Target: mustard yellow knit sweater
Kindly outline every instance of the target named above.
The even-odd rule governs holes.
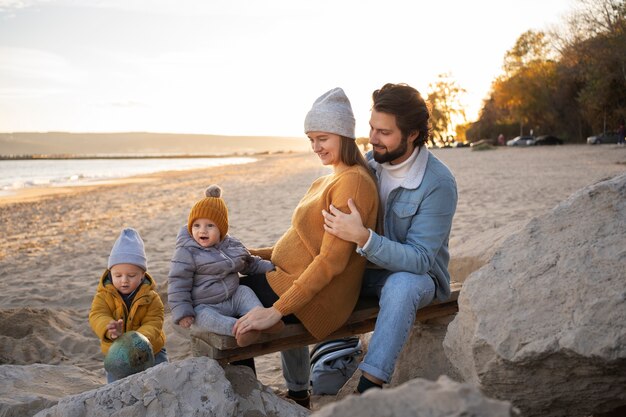
[[[324,231],[322,209],[328,210],[331,204],[344,212],[348,212],[347,200],[352,197],[367,228],[375,228],[379,200],[375,181],[363,167],[355,165],[333,174],[319,178],[311,186],[294,211],[290,227],[272,249],[271,260],[277,269],[267,273],[268,283],[280,298],[273,306],[284,315],[294,314],[314,337],[321,339],[343,325],[355,307],[359,294],[366,260],[355,252],[356,244],[342,240]]]

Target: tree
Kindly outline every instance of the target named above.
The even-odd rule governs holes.
[[[471,140],[495,136],[499,130],[508,135],[507,127],[517,124],[519,133],[527,133],[532,128],[536,134],[551,133],[570,139],[582,140],[593,132],[616,127],[619,120],[626,117],[626,0],[578,0],[579,6],[566,21],[567,28],[547,33],[534,31],[524,32],[505,56],[503,64],[504,74],[494,81],[488,98],[483,104],[478,121],[472,124],[467,130],[466,135]]]
[[[519,134],[528,133],[531,129],[538,134],[539,130],[552,131],[556,128],[556,112],[553,99],[557,86],[555,78],[556,70],[556,62],[551,58],[556,55],[550,48],[544,32],[536,31],[527,31],[520,36],[512,49],[506,53],[503,66],[506,74],[494,84],[494,97],[498,106],[504,108],[505,122],[510,123],[518,122],[520,127]]]
[[[574,114],[578,120],[569,120],[569,125],[578,127],[579,134],[589,133],[617,125],[618,120],[626,116],[626,3],[622,0],[579,0],[576,12],[571,14],[566,21],[567,30],[552,34],[562,55],[559,64],[560,87],[569,91],[570,96],[559,101],[563,107],[569,107],[570,111],[564,116],[571,119]],[[572,101],[576,106],[576,112],[572,111]]]
[[[532,63],[545,61],[551,58],[552,53],[550,49],[544,32],[529,30],[520,35],[515,44],[505,55],[503,67],[508,78],[512,77],[532,64]]]
[[[447,138],[455,133],[455,125],[459,123],[465,123],[465,112],[461,102],[462,95],[466,94],[466,90],[460,87],[450,74],[439,74],[435,83],[429,84],[429,94],[427,100],[430,104],[432,114],[431,119],[433,134],[436,137],[442,142],[447,142]]]

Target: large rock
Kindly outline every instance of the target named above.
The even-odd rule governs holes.
[[[107,417],[111,415],[134,417],[152,416],[156,417],[195,416],[217,416],[221,417],[240,416],[308,416],[308,410],[278,397],[254,378],[251,370],[244,367],[229,367],[227,373],[233,382],[229,381],[224,370],[216,361],[205,357],[200,357],[172,363],[164,363],[97,389],[61,399],[58,404],[37,414],[36,417]]]
[[[488,264],[470,276],[464,285],[459,301],[460,312],[449,327],[444,343],[446,354],[465,380],[481,388],[486,395],[509,400],[522,410],[523,416],[583,416],[611,411],[626,403],[626,173],[578,191],[546,215],[531,220],[521,231],[507,239]]]
[[[510,403],[486,398],[475,388],[468,384],[457,383],[443,375],[435,382],[422,379],[415,379],[395,388],[380,390],[373,389],[368,391],[361,396],[349,396],[340,401],[325,406],[310,417],[348,417],[357,416],[361,417],[412,416],[435,417],[463,416],[504,417],[518,415]]]
[[[248,417],[265,416],[270,416],[274,417],[285,416],[304,417],[310,415],[310,411],[293,402],[279,397],[269,388],[261,384],[257,379],[251,369],[244,366],[225,366],[225,372],[226,376],[231,383],[234,390],[238,398],[238,407],[236,415]]]
[[[522,220],[511,221],[503,225],[495,223],[492,227],[477,233],[465,236],[463,240],[459,238],[453,238],[450,242],[450,262],[448,268],[452,281],[463,283],[470,274],[487,264],[496,251],[507,238],[512,234],[520,231],[526,223],[528,219]]]
[[[32,365],[0,365],[0,412],[0,416],[6,417],[31,416],[41,410],[55,405],[60,398],[75,394],[101,386],[104,381],[102,372],[92,372],[72,365],[55,365],[36,364]]]

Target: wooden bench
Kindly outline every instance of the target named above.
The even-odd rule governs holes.
[[[257,343],[244,347],[238,347],[234,337],[221,335],[195,329],[191,331],[191,344],[193,356],[208,356],[223,363],[250,358],[302,346],[318,343],[322,341],[316,339],[300,324],[289,324],[278,334],[263,334]],[[352,314],[344,325],[322,340],[328,340],[361,334],[373,331],[379,308],[377,299],[373,297],[365,297],[360,299]],[[417,311],[416,320],[423,321],[455,314],[458,310],[457,301],[462,284],[453,282],[451,286],[451,296],[446,302],[435,301],[428,306]]]

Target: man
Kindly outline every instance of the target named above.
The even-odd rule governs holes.
[[[370,140],[373,150],[366,155],[369,164],[375,173],[379,188],[382,234],[364,227],[356,206],[349,200],[350,213],[344,213],[331,206],[328,211],[323,211],[326,232],[357,244],[357,252],[372,262],[363,277],[362,295],[375,295],[379,297],[380,310],[366,356],[359,366],[362,372],[357,391],[361,393],[370,388],[379,388],[391,379],[397,358],[407,339],[415,319],[416,309],[429,305],[434,299],[445,300],[450,296],[449,256],[448,245],[451,225],[457,202],[456,182],[450,170],[429,151],[425,145],[430,135],[429,111],[425,102],[417,90],[405,84],[387,84],[374,92],[370,123]]]

